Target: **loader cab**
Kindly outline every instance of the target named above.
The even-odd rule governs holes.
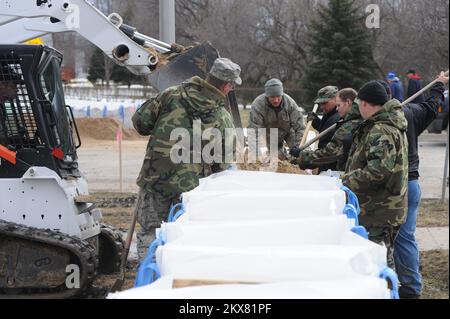
[[[54,49],[45,46],[25,45],[0,45],[0,144],[16,152],[17,158],[21,160],[19,164],[14,165],[2,159],[0,163],[0,178],[21,178],[29,166],[43,166],[55,171],[61,178],[79,177],[76,148],[80,146],[79,137],[77,133],[78,145],[74,143],[74,132],[77,132],[75,123],[71,109],[65,105],[64,93],[60,76],[60,69],[62,61],[62,55]]]

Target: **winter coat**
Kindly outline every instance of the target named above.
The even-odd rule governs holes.
[[[410,79],[408,85],[408,89],[407,94],[408,98],[414,95],[415,93],[419,92],[422,88],[422,84],[421,79],[419,75],[415,74]],[[425,101],[423,94],[410,102],[413,103],[417,103],[415,104],[421,103]]]
[[[390,83],[390,87],[393,99],[397,99],[398,101],[403,102],[404,100],[404,91],[403,86],[399,79],[397,77],[395,80]]]
[[[268,147],[270,144],[270,128],[278,128],[278,148],[282,147],[285,140],[290,148],[298,147],[301,141],[305,128],[304,117],[304,110],[288,95],[284,93],[282,103],[278,108],[273,108],[264,93],[256,98],[252,104],[252,107],[248,127],[256,130],[262,128],[266,128],[266,142]]]
[[[408,128],[407,132],[408,144],[409,170],[409,180],[417,180],[419,177],[419,165],[418,142],[418,138],[426,129],[437,116],[439,106],[443,105],[444,101],[444,95],[443,95],[445,88],[443,84],[438,82],[431,88],[428,99],[420,104],[410,103],[403,107],[403,111],[408,122]]]
[[[225,129],[234,128],[231,116],[225,109],[225,95],[213,86],[198,77],[193,77],[180,85],[169,88],[161,93],[157,97],[146,102],[135,114],[132,119],[135,128],[139,134],[146,136],[151,135],[143,165],[137,181],[138,186],[147,191],[158,193],[166,198],[173,198],[181,193],[189,191],[198,186],[200,178],[208,176],[213,173],[226,169],[229,165],[224,160],[226,154],[222,154],[222,162],[207,163],[201,155],[204,145],[215,142],[213,136],[208,140],[203,140],[193,132],[194,121],[201,121],[201,133],[210,128],[218,129],[222,135],[221,145],[224,145]],[[173,161],[174,154],[180,154],[180,150],[188,153],[188,160],[177,163]],[[180,140],[179,135],[175,130],[187,132],[184,140],[189,144],[177,149]],[[193,146],[195,138],[200,138],[202,145],[198,148]]]
[[[366,227],[383,227],[388,225],[396,227],[404,223],[407,209],[408,165],[408,145],[406,133],[408,123],[401,109],[401,103],[396,100],[391,100],[385,104],[381,110],[360,124],[353,134],[354,138],[346,168],[346,173],[342,176],[343,184],[351,189],[358,197],[361,207],[360,223]]]

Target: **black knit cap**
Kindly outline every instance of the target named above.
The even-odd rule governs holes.
[[[360,90],[358,94],[359,99],[375,105],[383,105],[388,102],[389,98],[386,90],[382,84],[377,81],[371,81],[367,83],[360,89]]]
[[[389,98],[390,96],[391,98],[392,94],[389,84],[382,80],[377,80],[377,82],[379,82],[385,89],[388,95]]]

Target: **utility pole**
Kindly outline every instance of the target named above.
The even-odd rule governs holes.
[[[175,33],[175,0],[159,0],[159,20],[160,40],[169,44],[172,44],[176,42]]]

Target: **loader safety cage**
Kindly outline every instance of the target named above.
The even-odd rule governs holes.
[[[31,166],[44,166],[54,171],[62,177],[72,176],[79,177],[76,149],[74,145],[72,134],[72,128],[76,125],[72,117],[70,117],[65,104],[63,90],[60,77],[60,65],[63,57],[56,51],[44,46],[22,45],[0,45],[0,144],[17,153],[17,157]],[[0,178],[21,178],[27,168],[20,165],[14,165],[0,158]]]

